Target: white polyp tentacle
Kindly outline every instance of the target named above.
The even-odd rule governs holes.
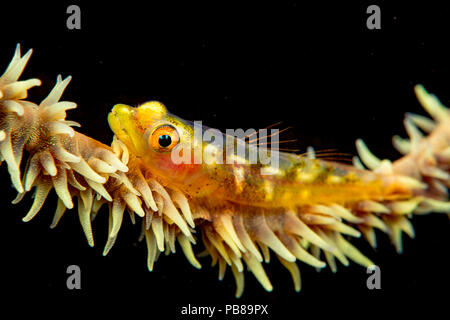
[[[10,99],[22,99],[27,97],[27,90],[35,86],[39,86],[41,83],[39,79],[33,79],[17,82],[18,79],[22,73],[32,53],[31,48],[22,58],[21,55],[20,45],[18,44],[15,51],[13,58],[6,70],[0,78],[0,102]]]
[[[56,111],[64,110],[64,111],[68,109],[64,107],[73,107],[77,105],[72,102],[63,102],[57,105],[64,91],[68,85],[72,78],[71,76],[66,77],[63,82],[61,75],[57,75],[57,80],[55,85],[47,97],[41,102],[39,106],[44,109],[44,110],[56,105]]]
[[[2,102],[3,106],[7,111],[16,113],[19,117],[24,115],[24,109],[22,105],[22,104],[14,100],[6,100]]]
[[[21,55],[21,51],[20,44],[17,44],[12,60],[8,66],[6,70],[0,79],[0,85],[3,85],[4,83],[13,82],[17,81],[24,69],[33,51],[31,48],[22,58]]]
[[[356,141],[356,145],[360,158],[365,165],[370,169],[376,169],[379,165],[381,161],[381,160],[374,155],[368,148],[366,144],[365,144],[361,138]]]
[[[448,120],[449,116],[449,109],[444,106],[435,95],[429,94],[422,85],[416,85],[414,88],[418,100],[423,107],[431,116],[435,121],[439,122],[443,121]]]

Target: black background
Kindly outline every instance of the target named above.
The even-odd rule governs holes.
[[[113,139],[106,120],[107,114],[115,103],[135,105],[150,100],[161,100],[172,113],[189,120],[202,120],[205,125],[223,130],[227,128],[263,128],[278,121],[284,121],[282,127],[294,127],[285,137],[299,139],[288,147],[304,150],[311,144],[318,149],[335,148],[342,152],[355,153],[354,140],[362,137],[374,153],[382,158],[397,159],[399,155],[390,144],[393,134],[405,135],[402,123],[404,112],[423,113],[414,96],[413,85],[420,83],[450,106],[450,72],[448,41],[450,10],[437,4],[414,5],[409,3],[361,2],[349,4],[318,3],[313,5],[292,1],[281,3],[233,5],[222,2],[214,4],[202,3],[184,5],[116,2],[59,1],[46,4],[0,4],[0,63],[3,69],[11,59],[16,43],[21,43],[24,52],[30,48],[35,50],[22,79],[38,76],[44,84],[30,92],[30,101],[39,102],[52,88],[58,74],[74,77],[63,98],[78,103],[78,108],[69,112],[68,118],[82,123],[81,132],[106,143]],[[404,239],[404,253],[398,256],[386,235],[378,235],[379,248],[374,251],[362,240],[354,241],[381,269],[381,290],[368,290],[366,286],[367,272],[360,266],[339,267],[336,275],[328,269],[318,273],[311,267],[300,264],[303,286],[301,293],[295,293],[288,273],[276,260],[266,267],[275,289],[267,294],[250,273],[246,272],[246,288],[241,299],[234,299],[234,280],[229,269],[222,283],[217,280],[217,268],[209,268],[210,258],[201,259],[203,270],[193,269],[181,253],[160,258],[153,272],[146,270],[146,244],[136,242],[139,231],[126,217],[116,245],[107,257],[100,255],[107,236],[107,212],[103,210],[94,223],[95,248],[89,248],[79,225],[76,211],[67,212],[55,230],[48,230],[57,198],[53,194],[37,217],[27,224],[20,220],[31,204],[30,197],[14,207],[10,202],[15,196],[4,164],[1,169],[0,290],[6,293],[0,306],[3,310],[18,301],[25,305],[34,300],[48,314],[58,314],[55,308],[85,314],[125,310],[156,318],[181,319],[180,309],[188,304],[222,307],[226,304],[268,304],[270,316],[260,318],[344,317],[383,316],[411,314],[419,310],[446,314],[449,284],[448,265],[449,223],[447,216],[437,214],[413,218],[417,239]],[[72,264],[80,265],[82,273],[82,289],[71,291],[66,288],[66,268]],[[372,3],[381,7],[382,30],[368,30],[366,9]],[[71,3],[81,6],[81,30],[68,30],[66,9]],[[14,310],[19,314],[30,309],[21,307]]]

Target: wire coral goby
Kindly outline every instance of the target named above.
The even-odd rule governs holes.
[[[380,160],[372,154],[360,139],[356,144],[360,158],[355,157],[352,166],[316,158],[313,151],[302,155],[280,153],[280,164],[276,169],[260,163],[174,163],[170,156],[172,149],[184,144],[199,145],[202,150],[210,147],[207,142],[195,140],[191,123],[170,114],[162,103],[148,102],[136,108],[121,104],[114,107],[108,118],[115,135],[111,147],[73,130],[80,124],[66,119],[66,111],[76,108],[76,103],[59,100],[71,78],[58,78],[52,91],[39,105],[26,100],[28,90],[42,83],[37,78],[20,82],[19,78],[31,55],[31,50],[22,57],[18,45],[13,59],[0,79],[0,160],[6,162],[13,186],[18,192],[16,204],[34,187],[34,202],[23,220],[29,222],[39,211],[53,188],[59,198],[51,227],[56,226],[66,210],[73,208],[76,198],[79,219],[89,245],[94,245],[91,222],[105,203],[109,209],[108,237],[104,250],[106,256],[116,241],[126,210],[135,224],[139,218],[148,250],[148,267],[151,271],[160,254],[175,253],[177,243],[189,261],[195,268],[201,268],[198,256],[210,256],[213,265],[219,265],[219,279],[223,278],[228,265],[236,280],[236,297],[242,296],[244,286],[244,265],[252,273],[266,290],[271,291],[272,285],[263,268],[263,262],[269,262],[271,252],[291,273],[296,292],[300,290],[300,273],[297,260],[317,268],[330,267],[334,273],[337,269],[336,259],[346,266],[351,260],[366,267],[374,264],[351,243],[351,238],[363,236],[372,246],[376,246],[376,229],[388,235],[398,252],[402,252],[402,233],[414,237],[414,230],[410,220],[413,215],[433,212],[450,213],[447,190],[449,185],[450,151],[450,111],[420,85],[415,87],[417,98],[433,119],[407,113],[404,122],[409,139],[394,137],[393,144],[404,156],[396,161]],[[193,246],[199,242],[204,251],[200,254],[194,253]],[[262,168],[274,171],[270,175],[260,174]],[[26,152],[24,171],[19,170]]]

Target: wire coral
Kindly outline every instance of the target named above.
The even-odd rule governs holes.
[[[26,100],[29,89],[42,83],[37,79],[18,81],[31,55],[31,49],[22,57],[19,44],[5,73],[0,78],[0,160],[6,162],[12,183],[18,194],[13,203],[19,202],[34,187],[34,202],[22,221],[32,220],[42,207],[50,191],[54,189],[59,198],[51,227],[55,227],[67,209],[72,209],[76,197],[80,223],[90,246],[94,245],[91,223],[103,205],[107,204],[109,211],[108,239],[103,254],[108,254],[117,238],[126,210],[134,223],[137,215],[141,219],[142,229],[141,238],[145,238],[148,250],[148,267],[150,271],[161,253],[175,253],[177,242],[190,263],[197,268],[202,267],[196,256],[211,256],[212,265],[219,265],[219,279],[223,279],[227,265],[231,268],[237,284],[236,297],[242,296],[244,286],[244,264],[251,271],[266,290],[272,290],[272,285],[264,270],[262,262],[270,262],[270,249],[291,274],[296,291],[300,291],[300,273],[297,260],[317,268],[328,266],[335,272],[337,268],[336,259],[344,265],[349,265],[349,259],[366,267],[374,264],[350,242],[351,237],[364,236],[372,246],[376,247],[375,229],[389,235],[398,252],[402,252],[402,232],[413,238],[414,230],[410,221],[411,215],[435,212],[450,213],[447,189],[450,184],[450,111],[421,86],[416,86],[415,91],[420,102],[433,119],[407,113],[404,123],[409,139],[393,137],[394,146],[405,155],[397,161],[381,160],[372,154],[360,139],[356,143],[360,158],[354,158],[354,170],[380,180],[383,196],[343,201],[317,202],[293,206],[264,207],[189,195],[157,176],[140,157],[132,153],[126,143],[115,137],[110,147],[76,131],[77,123],[66,119],[66,111],[76,108],[76,103],[59,100],[72,78],[63,79],[59,75],[54,87],[46,98],[38,105]],[[326,185],[333,185],[338,190],[343,189],[336,176],[327,176]],[[200,240],[206,249],[202,254],[196,255],[191,247]],[[27,154],[25,167],[21,166],[24,150]],[[303,171],[299,180],[307,181]],[[355,189],[365,185],[354,185]]]

